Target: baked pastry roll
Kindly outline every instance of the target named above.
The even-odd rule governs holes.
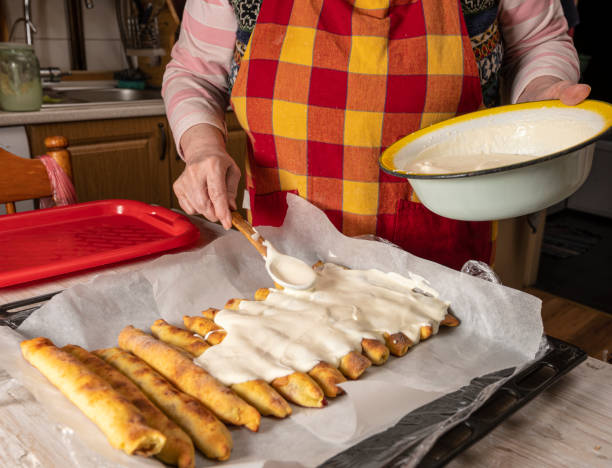
[[[111,387],[111,385],[91,371],[75,357],[59,349],[47,338],[39,337],[21,342],[21,350],[25,359],[36,368],[91,420],[95,423],[106,436],[112,446],[129,454],[148,456],[157,454],[162,450],[167,438],[159,431],[149,426],[137,408]]]
[[[307,373],[321,389],[326,397],[335,397],[345,392],[337,385],[347,380],[340,371],[328,363],[320,362]],[[208,344],[219,344],[225,336],[226,332],[219,327],[213,320],[219,309],[210,308],[202,312],[206,317],[184,317],[184,324],[193,331],[201,331],[209,338],[215,334],[214,342]],[[300,387],[294,384],[289,387],[289,383],[298,379],[304,382],[301,377],[293,376],[283,379],[276,382],[280,389],[291,389],[289,400],[302,406],[314,405],[319,408],[325,404],[319,397],[316,387],[313,392],[311,384],[309,390],[298,391]],[[361,375],[357,369],[352,368],[353,361],[344,360],[345,371],[349,371],[356,378]],[[240,299],[232,299],[225,305],[232,310],[239,310]],[[369,363],[364,366],[360,359],[359,366],[362,372],[368,367]]]
[[[195,357],[199,356],[209,348],[210,346],[204,339],[180,328],[172,326],[162,319],[158,319],[151,327],[151,332],[155,337],[164,342],[187,352],[191,355]]]
[[[223,423],[207,408],[197,399],[179,390],[137,356],[118,348],[111,348],[94,351],[95,354],[119,370],[128,377],[160,408],[193,439],[194,445],[210,459],[227,460],[230,456],[232,448],[232,439],[230,433]]]
[[[291,414],[291,407],[274,389],[263,380],[257,379],[231,385],[231,389],[244,400],[255,407],[262,415],[268,415],[283,418]],[[151,327],[153,334],[161,340],[189,353],[194,357],[198,357],[206,351],[209,346],[203,339],[186,330],[168,324],[162,319],[158,319]]]
[[[213,319],[206,316],[209,310],[211,314],[216,310],[211,308],[202,312],[205,317],[193,316],[183,316],[183,323],[188,330],[201,336],[206,340],[208,344],[213,345],[219,344],[225,336],[226,332],[221,327],[214,323]]]
[[[270,382],[271,386],[286,399],[291,402],[301,406],[313,408],[320,408],[327,405],[324,391],[310,375],[303,372],[295,372],[275,379]],[[196,330],[199,324],[201,330],[208,329],[211,331],[219,331],[219,327],[215,325],[211,325],[213,319],[203,317],[203,320],[192,320],[196,318],[191,318],[184,322],[192,325]],[[330,378],[327,388],[334,388],[332,397],[342,392],[341,389],[334,385],[343,381],[341,374],[339,378],[335,373],[332,379]],[[327,373],[319,372],[316,374],[320,378],[327,378],[334,372],[327,369]],[[228,302],[229,305],[237,310],[240,300],[234,299]],[[217,309],[209,309],[205,313],[214,318]],[[219,336],[220,342],[225,336],[225,334]]]
[[[191,359],[162,342],[131,326],[127,326],[121,332],[118,339],[119,346],[126,351],[130,351],[143,360],[183,391],[198,399],[223,421],[240,426],[244,426],[253,431],[258,431],[261,415],[255,408],[244,401],[230,389],[224,386],[202,368],[193,363]]]
[[[163,433],[166,437],[166,442],[161,451],[154,456],[165,463],[177,466],[181,468],[193,468],[195,461],[194,447],[192,441],[186,433],[172,421],[156,406],[146,396],[129,378],[97,356],[78,346],[68,345],[60,349],[79,359],[87,368],[106,381],[120,394],[136,407],[144,417],[147,424]]]

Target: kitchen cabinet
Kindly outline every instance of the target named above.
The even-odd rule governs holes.
[[[51,123],[27,126],[26,130],[28,134],[32,154],[44,154],[42,143],[45,137],[51,135],[62,135],[68,139],[73,171],[73,177],[78,199],[82,202],[112,198],[125,198],[170,207],[169,160],[171,140],[167,120],[163,116],[95,121]]]
[[[503,284],[516,289],[523,289],[536,283],[546,217],[545,210],[531,215],[501,220],[497,223],[497,237],[493,268]]]
[[[247,138],[246,133],[242,130],[234,113],[233,112],[226,115],[226,121],[228,133],[227,138],[227,150],[237,163],[240,169],[242,176],[238,188],[238,194],[236,200],[237,206],[244,216],[246,216],[246,212],[242,209],[245,187],[245,163],[247,155]]]
[[[63,135],[69,140],[74,182],[78,198],[80,202],[112,198],[126,198],[168,207],[179,208],[178,202],[172,191],[172,184],[184,169],[184,164],[177,153],[167,119],[163,116],[38,124],[26,126],[32,154],[44,154],[43,138],[50,135]],[[228,149],[243,171],[246,152],[246,137],[232,112],[227,113],[228,136]],[[242,203],[242,185],[238,204]]]
[[[185,163],[179,155],[173,138],[170,153],[170,180],[171,188],[174,182],[180,175],[183,171],[185,167]],[[181,209],[179,204],[176,196],[171,189],[171,206],[172,208]]]

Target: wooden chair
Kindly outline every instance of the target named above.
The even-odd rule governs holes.
[[[0,203],[4,203],[8,214],[15,213],[15,206],[14,202],[52,196],[53,190],[44,164],[40,160],[22,158],[0,148]],[[69,153],[67,149],[68,143],[66,138],[61,136],[46,137],[44,143],[47,150],[47,154],[55,160],[68,176],[72,179],[72,171]]]

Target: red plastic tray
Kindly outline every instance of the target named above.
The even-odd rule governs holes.
[[[199,238],[199,231],[186,217],[165,208],[130,200],[104,200],[0,216],[0,287],[18,284],[178,248],[194,243]]]

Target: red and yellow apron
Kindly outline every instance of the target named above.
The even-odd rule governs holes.
[[[459,269],[468,258],[489,262],[492,254],[492,225],[488,222],[463,222],[440,217],[419,204],[407,180],[386,174],[378,168],[378,158],[383,150],[401,137],[431,124],[481,107],[482,99],[478,70],[458,0],[264,0],[232,91],[232,104],[239,121],[250,139],[247,178],[253,225],[281,225],[286,214],[286,192],[297,193],[324,211],[335,226],[346,235],[375,234],[391,241],[414,254]]]

